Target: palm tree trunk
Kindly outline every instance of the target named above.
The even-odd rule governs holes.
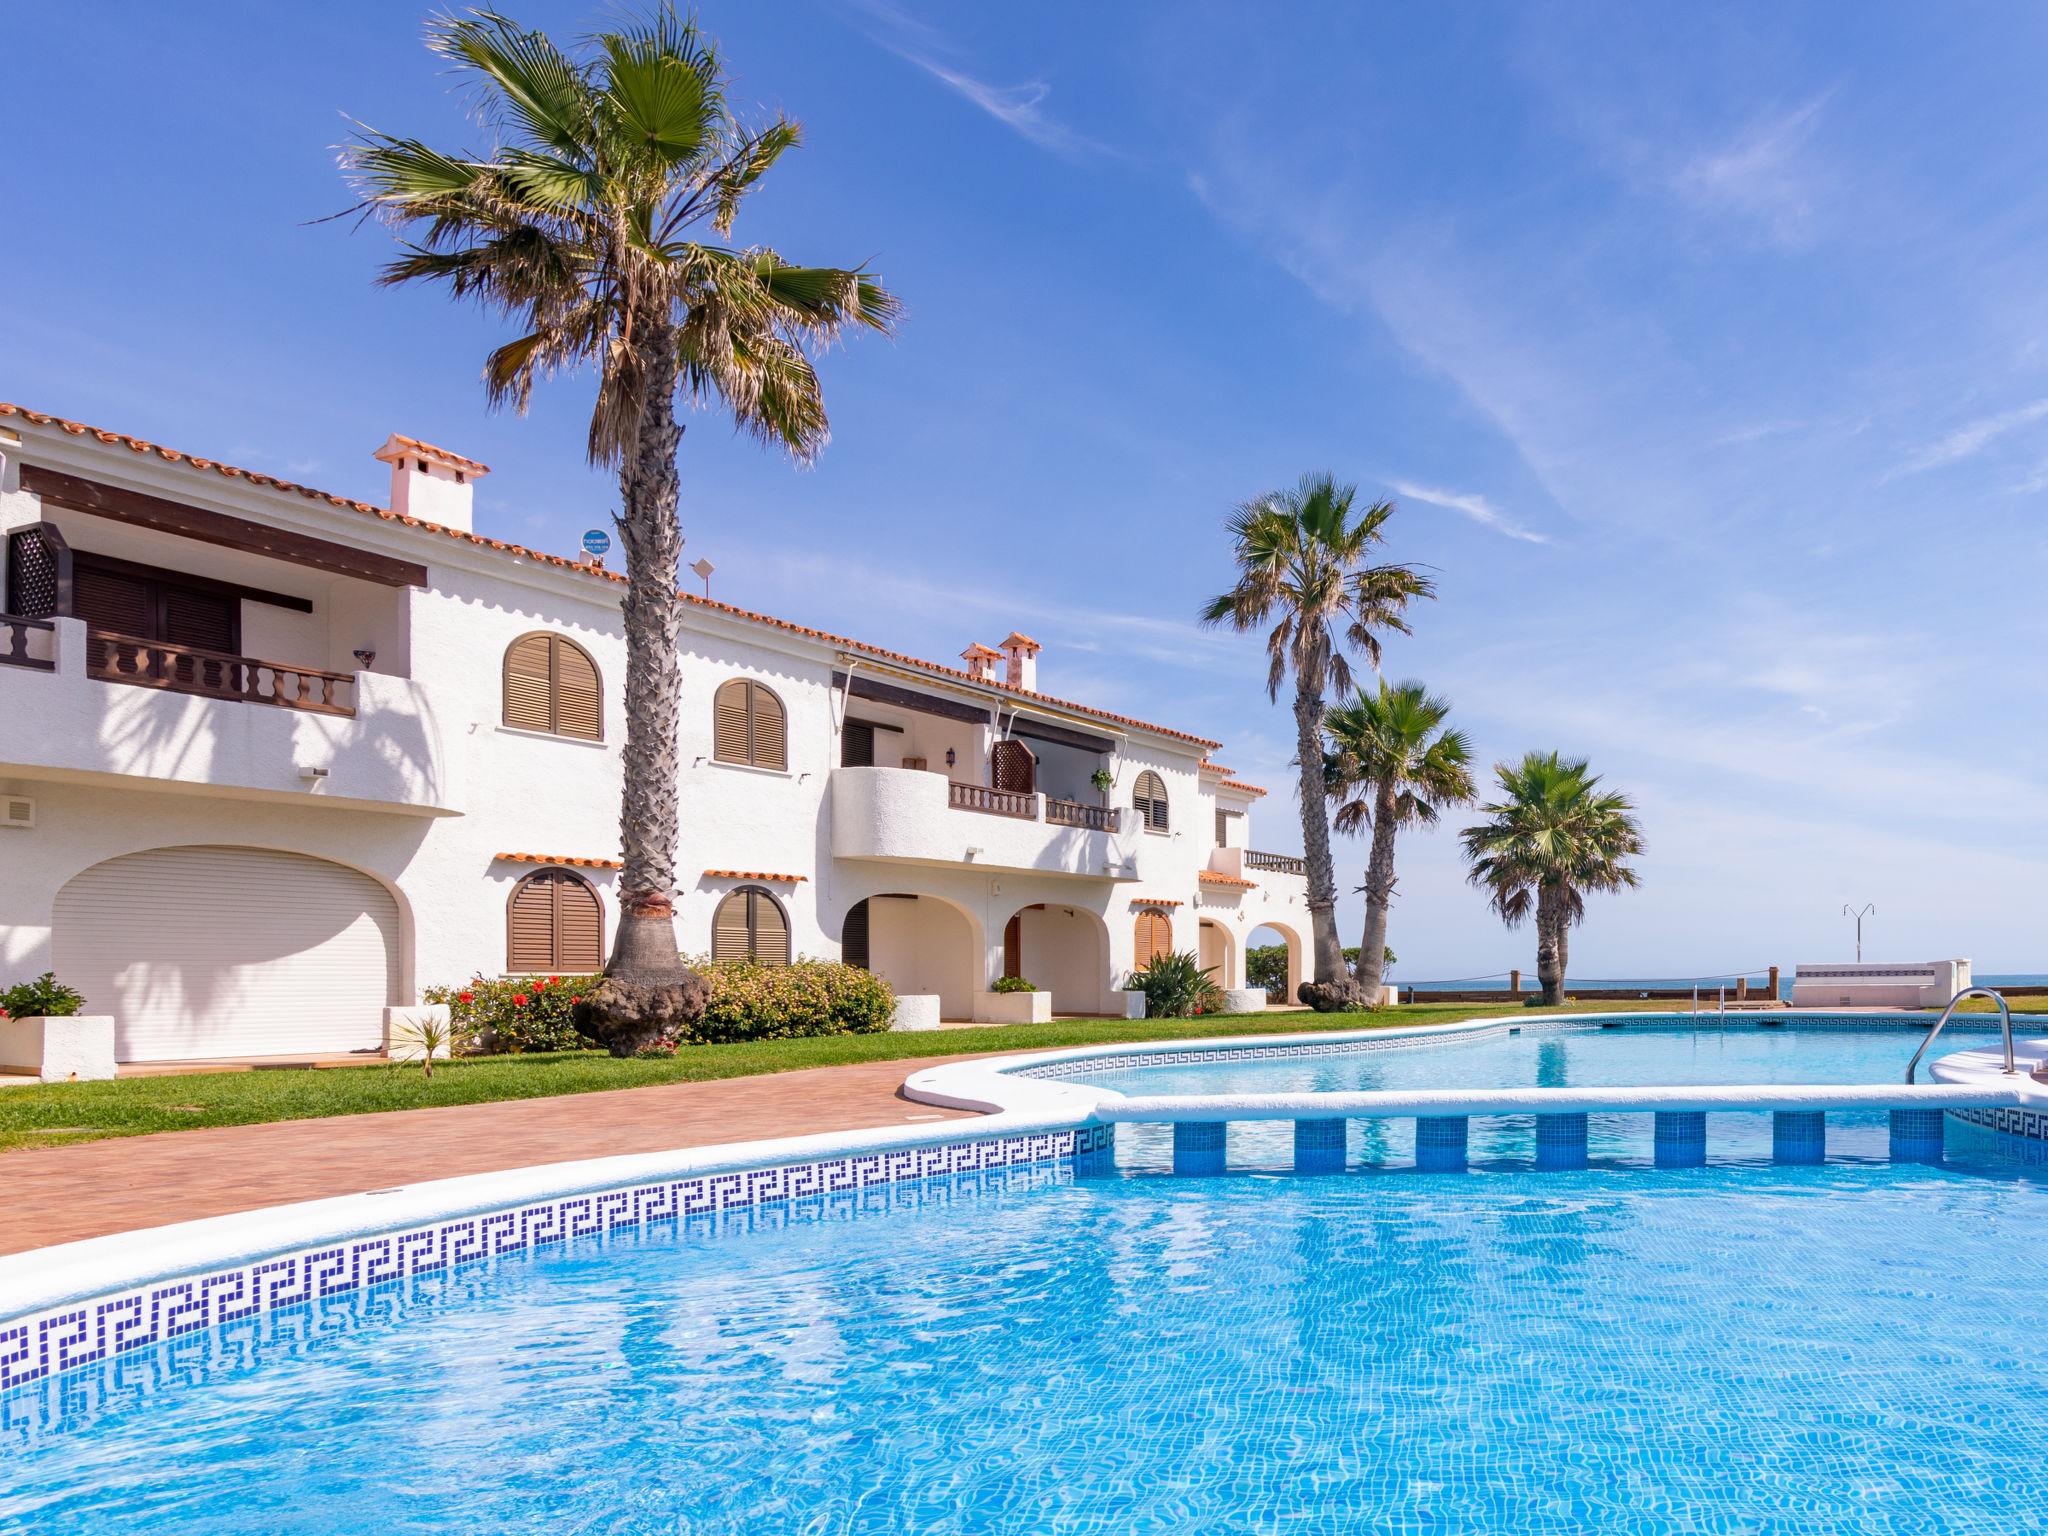
[[[1561,913],[1562,904],[1553,887],[1546,882],[1539,887],[1536,912],[1537,968],[1543,1005],[1554,1006],[1562,1002],[1563,987]]]
[[[1346,974],[1334,912],[1336,903],[1334,869],[1331,854],[1322,730],[1325,709],[1318,680],[1304,676],[1298,681],[1295,705],[1300,800],[1308,906],[1312,931],[1313,981],[1325,984],[1339,982]]]
[[[677,355],[674,329],[659,319],[643,321],[644,390],[636,438],[620,462],[622,512],[617,521],[629,579],[622,605],[627,654],[624,697],[625,735],[622,757],[620,920],[608,974],[643,986],[673,983],[683,975],[673,920],[679,816],[679,635],[682,606],[676,583],[683,540],[679,529],[677,453],[682,432],[675,413]]]
[[[1373,821],[1365,884],[1365,921],[1354,976],[1376,1001],[1383,981],[1391,896],[1395,883],[1394,863],[1396,824],[1396,795],[1391,782],[1376,786]]]

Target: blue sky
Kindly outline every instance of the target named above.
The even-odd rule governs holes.
[[[978,7],[720,1],[700,13],[728,51],[739,99],[800,117],[809,139],[749,206],[738,234],[801,260],[872,263],[910,306],[900,339],[859,342],[825,361],[835,438],[818,467],[801,473],[701,418],[684,445],[685,529],[721,597],[941,659],[1019,625],[1043,640],[1046,689],[1228,740],[1226,761],[1275,791],[1258,820],[1260,846],[1295,849],[1286,712],[1266,704],[1256,644],[1197,629],[1190,616],[1229,576],[1221,520],[1234,502],[1323,467],[1399,501],[1394,553],[1435,567],[1442,591],[1387,663],[1448,693],[1483,762],[1548,746],[1584,754],[1639,799],[1649,841],[1642,891],[1596,904],[1574,947],[1578,975],[1698,972],[1846,955],[1845,901],[1878,903],[1867,948],[1879,957],[1973,956],[1983,971],[2048,968],[2039,912],[2048,803],[2040,697],[2048,482],[2047,12],[2032,6],[1291,6],[1259,18],[1225,5]],[[26,7],[9,20],[0,396],[376,500],[385,486],[370,451],[396,429],[489,461],[480,525],[564,553],[615,501],[580,458],[587,384],[553,384],[526,418],[486,413],[475,376],[500,325],[432,294],[374,290],[385,235],[318,219],[347,205],[332,159],[350,117],[455,145],[479,141],[420,42],[419,4]],[[1491,919],[1442,834],[1407,841],[1392,939],[1410,979],[1526,968],[1533,941]],[[567,36],[603,10],[551,0],[510,9]],[[1363,850],[1340,842],[1347,889]]]

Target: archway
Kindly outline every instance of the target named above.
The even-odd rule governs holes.
[[[885,981],[899,995],[937,995],[942,1019],[957,1021],[973,1019],[975,1000],[984,985],[980,974],[983,948],[972,916],[946,899],[914,893],[879,893],[859,902],[849,911],[842,930],[842,953],[850,962],[860,964]]]
[[[1198,963],[1206,970],[1212,971],[1215,984],[1226,989],[1243,986],[1241,971],[1237,964],[1237,943],[1227,924],[1218,918],[1204,917],[1200,919],[1198,934]]]
[[[1298,987],[1308,977],[1307,948],[1300,935],[1285,923],[1265,922],[1253,930],[1247,941],[1246,986],[1266,986],[1271,1004],[1294,1004],[1297,1000]],[[1262,956],[1255,952],[1277,948],[1285,950],[1276,967],[1270,955]]]
[[[1022,976],[1050,995],[1054,1013],[1089,1014],[1111,1012],[1112,979],[1109,967],[1108,933],[1101,917],[1085,908],[1052,903],[1037,903],[1018,910],[1005,926],[1003,971]]]

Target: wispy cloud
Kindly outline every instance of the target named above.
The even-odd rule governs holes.
[[[1524,527],[1512,521],[1481,494],[1457,492],[1398,479],[1391,485],[1398,496],[1455,511],[1482,526],[1510,538],[1536,544],[1550,543],[1548,536]]]
[[[998,85],[974,76],[949,58],[954,50],[940,32],[888,0],[850,0],[869,20],[868,35],[883,48],[921,69],[984,112],[1038,146],[1071,159],[1104,151],[1106,147],[1075,131],[1046,111],[1044,105],[1051,93],[1050,83],[1036,79],[1013,85]]]
[[[1687,158],[1669,177],[1669,188],[1697,211],[1718,217],[1737,216],[1762,229],[1776,244],[1799,247],[1811,242],[1820,180],[1808,149],[1832,92],[1832,88],[1785,112],[1766,116],[1746,125],[1730,142]]]
[[[1908,461],[1898,473],[1914,473],[1944,466],[1974,457],[1995,441],[2018,429],[2048,417],[2048,397],[2013,409],[1975,420],[1951,431]]]

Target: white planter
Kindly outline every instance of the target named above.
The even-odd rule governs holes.
[[[1397,1006],[1400,1001],[1398,985],[1389,983],[1382,986],[1380,990],[1380,1006]]]
[[[894,1031],[924,1031],[938,1029],[941,1024],[941,997],[934,994],[899,994],[895,1001],[896,1005],[890,1028]]]
[[[1051,992],[1042,990],[1027,992],[984,992],[978,995],[975,1019],[980,1022],[1009,1023],[1026,1023],[1049,1022],[1052,1016]]]
[[[417,1061],[424,1056],[424,1029],[438,1030],[438,1040],[432,1053],[435,1059],[445,1059],[451,1054],[452,1038],[451,1010],[446,1004],[387,1007],[384,1018],[384,1051],[393,1061]]]
[[[1232,1014],[1260,1012],[1269,1005],[1266,990],[1259,988],[1234,988],[1224,990],[1224,1012]]]
[[[1120,991],[1119,995],[1123,1005],[1123,1017],[1128,1020],[1142,1019],[1146,1017],[1146,994],[1141,990],[1129,989]]]
[[[106,1015],[77,1015],[65,1017],[32,1016],[0,1020],[0,1068],[35,1073],[45,1082],[108,1080],[116,1076],[113,1017]]]

